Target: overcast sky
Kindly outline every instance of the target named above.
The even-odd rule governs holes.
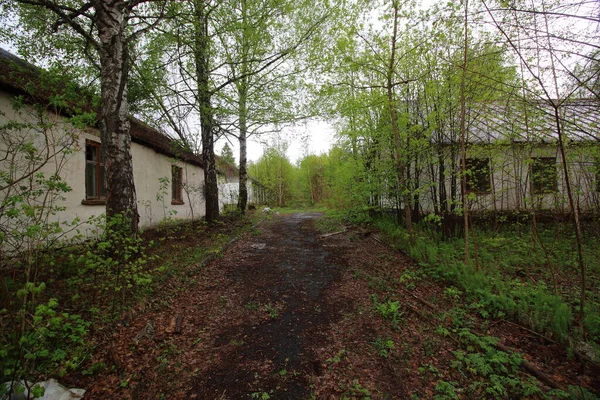
[[[308,137],[309,145],[308,150],[309,154],[317,154],[327,153],[332,146],[335,140],[335,130],[330,122],[315,119],[284,128],[279,135],[280,138],[288,143],[287,157],[293,164],[303,157],[304,150],[303,137]],[[267,134],[260,136],[252,136],[248,141],[247,156],[249,161],[257,161],[263,153],[266,145],[272,142],[274,136]],[[222,147],[228,142],[233,149],[236,160],[239,163],[239,146],[235,139],[230,139],[220,138],[216,145],[216,153],[220,155]]]

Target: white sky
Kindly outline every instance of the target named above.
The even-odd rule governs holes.
[[[278,136],[289,144],[286,154],[289,160],[294,164],[304,156],[305,151],[302,136],[308,137],[308,153],[317,155],[328,152],[335,140],[335,131],[331,123],[327,121],[314,119],[291,126],[284,127]],[[263,154],[266,144],[272,144],[273,135],[267,134],[260,136],[253,136],[248,140],[247,155],[248,161],[256,162]],[[239,162],[239,146],[235,139],[230,139],[229,143],[233,150],[237,162]],[[221,138],[217,143],[215,147],[215,152],[219,155],[227,139]]]

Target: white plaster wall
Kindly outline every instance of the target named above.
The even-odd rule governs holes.
[[[472,211],[503,211],[539,209],[563,211],[568,211],[568,200],[563,170],[560,156],[555,145],[550,144],[534,146],[530,148],[520,144],[515,145],[493,146],[485,148],[470,148],[467,157],[490,158],[492,192],[483,194],[475,194],[470,206]],[[600,204],[600,194],[596,190],[595,159],[593,145],[588,146],[581,144],[571,146],[568,150],[567,161],[572,188],[575,200],[581,210],[597,209]],[[558,181],[558,188],[556,192],[532,195],[530,167],[532,157],[555,157]],[[421,197],[421,206],[424,212],[433,212],[431,180],[431,172],[427,170],[422,173],[420,181],[423,191]],[[451,188],[450,175],[450,159],[445,157],[447,175],[445,183],[446,189],[449,197]],[[438,166],[434,165],[434,174],[437,179]],[[458,181],[458,197],[460,200],[460,181]]]
[[[182,162],[156,152],[154,150],[132,142],[132,153],[134,173],[134,179],[138,201],[138,211],[140,215],[140,226],[151,226],[167,219],[198,219],[205,215],[205,206],[202,188],[204,180],[203,171],[200,167]],[[171,182],[171,165],[176,165],[182,169],[183,187],[183,205],[171,205],[171,184],[167,185],[166,189],[161,189],[160,178],[167,178]]]
[[[134,175],[140,218],[140,226],[145,227],[158,224],[166,218],[179,219],[198,219],[205,215],[205,205],[203,193],[203,171],[200,167],[175,160],[154,150],[132,142],[132,152]],[[66,209],[51,216],[50,221],[73,221],[76,217],[85,222],[91,217],[103,214],[105,210],[104,205],[85,205],[81,203],[85,198],[85,139],[100,142],[99,133],[96,129],[75,129],[62,118],[46,112],[43,117],[52,122],[52,128],[47,130],[51,153],[56,145],[65,142],[67,137],[75,137],[75,141],[68,152],[52,159],[38,171],[47,177],[58,172],[73,190],[64,194],[64,198],[55,204]],[[38,128],[39,122],[33,107],[27,106],[17,111],[12,108],[12,96],[4,92],[0,92],[0,128],[8,123],[30,124],[18,130],[10,131],[10,135],[19,135],[35,143],[37,148],[43,153],[46,147],[45,141]],[[165,189],[164,202],[156,196],[161,193],[160,178],[165,177],[171,182],[171,164],[177,164],[183,171],[183,205],[172,205],[170,182]],[[0,138],[0,160],[7,155],[7,144]],[[78,229],[87,236],[93,235],[92,228],[83,224]],[[8,172],[8,163],[0,161],[0,170]],[[8,193],[4,191],[0,193],[3,199]],[[73,231],[69,237],[77,232]]]

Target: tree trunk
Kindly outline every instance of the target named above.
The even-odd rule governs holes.
[[[464,231],[464,264],[469,266],[469,201],[467,191],[466,158],[466,128],[465,123],[466,115],[466,105],[465,92],[466,74],[468,59],[468,0],[465,0],[464,19],[464,36],[463,59],[461,70],[460,97],[460,146],[461,168],[461,194],[463,205]]]
[[[239,91],[239,137],[240,153],[239,176],[239,186],[238,209],[243,215],[246,209],[248,200],[247,183],[248,178],[247,169],[247,87],[244,82],[242,82]]]
[[[248,130],[247,125],[248,109],[247,104],[249,79],[246,75],[249,67],[248,60],[249,47],[247,35],[247,29],[242,29],[241,56],[241,80],[237,83],[237,87],[239,99],[239,137],[238,137],[240,148],[239,181],[238,209],[241,214],[245,214],[248,200],[247,183],[247,142]],[[241,0],[242,26],[246,28],[247,22],[247,5],[245,0]]]
[[[198,103],[200,116],[202,149],[202,155],[204,167],[205,191],[204,189],[206,210],[205,217],[207,222],[213,222],[219,217],[218,186],[216,165],[214,151],[213,120],[213,110],[211,104],[211,95],[209,85],[209,51],[210,51],[206,10],[204,0],[196,0],[194,4],[194,26],[195,44],[194,51],[198,96]]]
[[[101,95],[102,103],[99,121],[105,170],[106,204],[107,219],[120,213],[127,217],[132,232],[137,232],[139,220],[134,182],[131,149],[130,122],[128,116],[127,90],[128,68],[128,58],[127,43],[124,36],[127,26],[127,17],[124,13],[122,2],[99,3],[96,7],[100,44],[99,48],[101,81]]]
[[[391,41],[391,54],[387,74],[387,95],[388,99],[390,116],[395,143],[397,174],[399,182],[399,187],[404,205],[404,212],[406,228],[412,240],[412,218],[410,207],[410,200],[407,193],[406,172],[406,168],[405,163],[402,159],[401,149],[402,145],[398,125],[397,114],[393,90],[393,81],[396,47],[396,43],[398,27],[398,16],[399,6],[394,0],[393,4],[394,12],[394,22],[393,35]]]

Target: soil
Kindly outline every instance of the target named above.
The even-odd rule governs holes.
[[[381,243],[375,232],[361,228],[349,228],[343,233],[325,236],[315,228],[318,212],[275,216],[243,235],[209,263],[197,268],[181,265],[189,272],[151,306],[136,313],[128,324],[117,325],[109,336],[102,338],[87,370],[97,369],[88,375],[71,376],[66,380],[70,387],[86,387],[88,399],[310,399],[368,398],[385,399],[434,398],[436,384],[441,380],[457,382],[457,387],[468,387],[474,377],[453,368],[454,352],[461,346],[454,337],[437,334],[440,325],[451,326],[457,317],[451,311],[461,298],[448,296],[443,285],[419,276],[418,269],[410,258]],[[463,322],[479,332],[499,337],[502,343],[523,353],[532,365],[548,374],[559,386],[582,385],[593,391],[600,391],[598,374],[567,358],[564,349],[530,333],[507,321],[479,321],[472,315]],[[400,305],[399,320],[395,326],[374,311],[374,303],[396,300]],[[152,324],[153,332],[140,337],[140,331]],[[461,390],[461,398],[481,398]],[[177,253],[171,245],[171,262],[177,262]],[[174,331],[179,316],[182,321],[180,334]],[[194,247],[194,241],[187,237],[185,247]],[[389,341],[393,344],[387,348],[381,345]]]

